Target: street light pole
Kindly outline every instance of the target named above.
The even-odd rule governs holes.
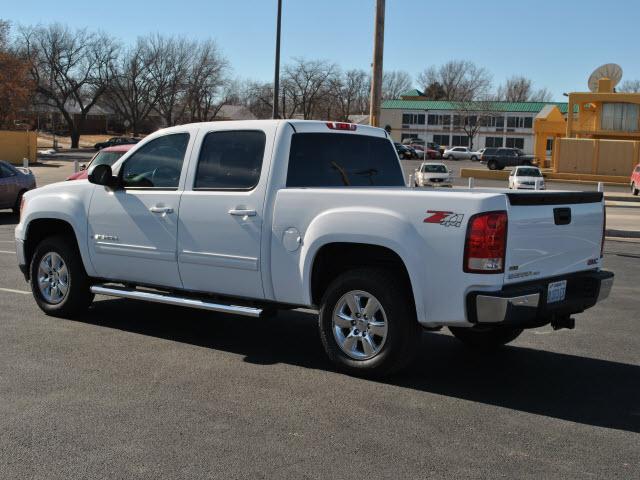
[[[376,0],[375,30],[374,33],[374,45],[371,88],[370,103],[370,125],[379,127],[380,106],[382,94],[383,61],[384,33],[385,0]]]
[[[280,118],[278,110],[279,94],[279,81],[280,59],[280,48],[281,24],[282,0],[278,0],[277,20],[276,43],[275,61],[274,84],[273,103],[272,118],[275,119]]]

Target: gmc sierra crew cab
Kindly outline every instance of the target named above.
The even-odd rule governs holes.
[[[448,327],[461,342],[476,348],[498,347],[515,339],[524,329],[550,324],[555,328],[573,327],[572,315],[591,307],[609,294],[614,275],[601,269],[605,206],[600,192],[511,192],[505,189],[458,189],[431,191],[407,187],[393,143],[384,129],[336,122],[271,120],[189,124],[168,128],[148,136],[112,165],[91,166],[87,180],[54,184],[24,194],[20,224],[15,229],[18,261],[40,308],[48,314],[66,318],[87,310],[96,295],[142,300],[255,317],[267,317],[278,309],[318,308],[320,338],[329,358],[345,372],[362,375],[386,375],[407,365],[420,345],[421,330]]]

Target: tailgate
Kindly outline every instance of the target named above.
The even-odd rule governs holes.
[[[603,193],[599,192],[524,192],[522,193],[508,193],[508,225],[505,273],[505,283],[513,283],[565,274],[599,267],[604,217]]]

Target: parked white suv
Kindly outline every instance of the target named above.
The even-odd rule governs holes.
[[[603,197],[601,192],[509,192],[505,189],[430,191],[406,187],[401,165],[389,136],[383,129],[335,122],[270,120],[202,123],[172,127],[148,136],[111,166],[104,164],[89,168],[89,180],[53,184],[26,193],[21,219],[15,230],[18,264],[30,283],[36,303],[46,314],[68,317],[85,312],[96,294],[258,317],[276,309],[319,308],[319,334],[328,357],[341,369],[359,375],[384,375],[408,365],[421,344],[422,328],[448,327],[458,339],[474,347],[495,347],[515,339],[524,329],[551,323],[556,328],[573,327],[572,314],[585,310],[608,295],[614,275],[602,270]]]
[[[443,159],[464,160],[469,160],[476,161],[480,159],[482,153],[472,151],[467,147],[451,147],[453,148],[446,149],[443,154]]]

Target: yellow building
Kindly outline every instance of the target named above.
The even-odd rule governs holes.
[[[591,92],[571,92],[569,96],[567,112],[566,122],[561,120],[562,114],[552,109],[540,113],[533,125],[536,138],[535,152],[541,159],[549,138],[554,138],[554,144],[551,166],[556,173],[579,175],[580,179],[626,183],[633,168],[640,160],[640,93],[618,93],[614,91],[613,84],[609,78],[600,78],[597,82],[597,87]]]

